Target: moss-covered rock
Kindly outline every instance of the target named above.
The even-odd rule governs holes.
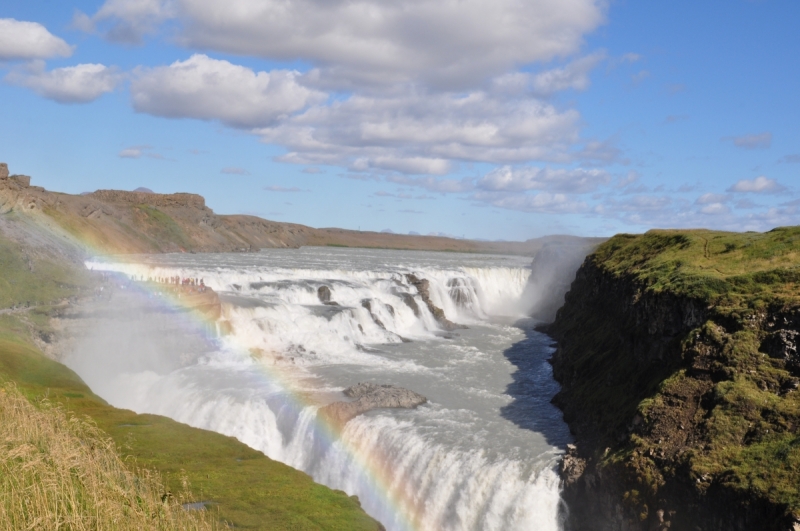
[[[550,331],[560,344],[553,360],[554,374],[564,387],[556,399],[578,440],[578,453],[586,462],[584,474],[567,482],[565,495],[571,505],[570,522],[574,529],[613,529],[636,530],[665,529],[792,529],[800,512],[800,399],[795,342],[800,330],[800,228],[790,226],[765,233],[728,233],[708,231],[652,231],[640,236],[618,235],[599,247],[583,264]]]

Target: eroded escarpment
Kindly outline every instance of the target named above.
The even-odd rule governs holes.
[[[563,387],[555,399],[577,440],[561,464],[569,530],[616,531],[685,530],[800,530],[800,409],[797,341],[800,330],[800,274],[795,265],[800,249],[800,228],[791,228],[758,235],[702,232],[671,233],[655,232],[636,237],[618,235],[585,260],[554,323],[546,329],[559,343],[553,359],[554,375]]]

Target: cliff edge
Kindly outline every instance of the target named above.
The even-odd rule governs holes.
[[[643,235],[618,235],[603,244],[584,261],[549,332],[559,343],[552,360],[555,376],[563,388],[553,401],[560,407],[577,440],[561,464],[569,530],[617,531],[684,530],[722,531],[755,529],[784,531],[800,529],[800,362],[797,351],[800,323],[800,227],[788,227],[764,233],[729,233],[706,231],[651,231]]]

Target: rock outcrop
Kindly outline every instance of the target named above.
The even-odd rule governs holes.
[[[412,274],[405,274],[407,281],[416,288],[420,296],[430,312],[442,328],[448,331],[459,329],[466,329],[466,326],[454,323],[447,318],[443,310],[435,305],[430,298],[430,282],[426,279],[421,279]]]
[[[359,383],[344,390],[344,395],[355,400],[350,402],[340,401],[325,406],[319,410],[319,414],[333,425],[341,426],[353,418],[374,409],[385,408],[399,408],[412,409],[427,402],[425,397],[407,389],[391,385],[381,385],[369,383]]]
[[[184,207],[199,209],[206,209],[205,200],[201,195],[186,193],[164,194],[158,194],[150,192],[133,192],[113,190],[99,190],[87,195],[103,202],[137,205],[143,204],[158,207],[165,207],[169,208]]]
[[[733,275],[722,280],[705,272],[714,261],[708,237],[649,234],[644,236],[617,236],[587,258],[579,270],[554,323],[546,329],[559,343],[552,360],[555,378],[563,385],[555,399],[576,438],[576,446],[569,449],[562,463],[563,496],[569,508],[567,531],[738,530],[791,531],[800,521],[800,503],[796,503],[800,450],[795,449],[800,421],[797,394],[800,381],[796,376],[797,341],[800,336],[800,301],[795,286],[800,277],[789,269]],[[662,266],[665,253],[674,253],[672,267]],[[699,266],[689,272],[688,259],[695,256]],[[775,267],[766,257],[763,267]],[[720,254],[730,247],[719,244]],[[783,242],[780,234],[770,237]]]

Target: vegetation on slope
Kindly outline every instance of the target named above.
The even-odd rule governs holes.
[[[786,227],[763,233],[732,233],[708,231],[651,231],[643,235],[618,235],[603,244],[587,260],[575,283],[581,293],[570,294],[551,331],[562,343],[553,365],[565,388],[558,400],[580,440],[588,441],[599,466],[623,479],[625,504],[643,520],[653,519],[654,509],[694,490],[697,500],[707,496],[732,496],[753,508],[764,500],[777,521],[792,521],[800,516],[800,366],[796,348],[800,323],[800,227]],[[719,511],[719,506],[695,507],[696,511]]]
[[[91,422],[67,414],[47,400],[40,401],[37,408],[20,394],[13,384],[0,385],[0,480],[0,529],[70,529],[75,531],[105,529],[134,530],[142,529],[165,530],[175,529],[204,531],[219,528],[207,511],[187,511],[181,505],[190,496],[186,488],[176,496],[169,492],[157,475],[147,469],[131,468],[122,461],[113,442]]]

